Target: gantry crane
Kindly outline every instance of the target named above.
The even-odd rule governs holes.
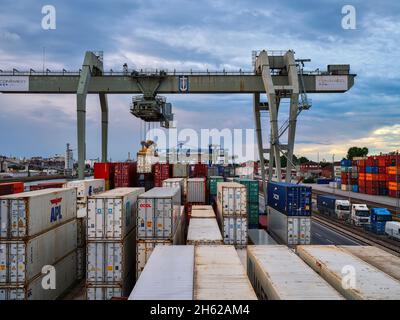
[[[293,50],[279,52],[273,51],[262,51],[255,54],[255,70],[248,72],[228,72],[224,71],[216,72],[203,71],[197,72],[157,71],[153,72],[139,71],[131,72],[105,72],[103,68],[103,54],[87,50],[81,70],[73,72],[66,71],[53,72],[48,69],[44,72],[27,71],[21,72],[15,69],[11,71],[0,71],[0,92],[9,94],[13,93],[34,94],[77,94],[77,133],[78,155],[78,175],[81,180],[84,176],[85,150],[86,94],[98,94],[100,99],[102,128],[102,161],[107,161],[108,112],[107,94],[141,94],[145,97],[155,97],[159,94],[194,94],[213,93],[252,94],[259,153],[262,171],[265,199],[266,199],[264,155],[269,153],[269,177],[272,178],[273,163],[272,159],[275,159],[277,179],[281,180],[280,154],[286,155],[288,161],[287,172],[291,169],[295,137],[297,116],[301,110],[309,108],[309,104],[304,98],[304,93],[342,93],[348,91],[353,85],[356,74],[351,74],[349,65],[329,65],[327,71],[305,72],[299,66],[299,61],[295,60]],[[270,148],[264,148],[262,138],[262,128],[259,114],[262,110],[270,113]],[[290,99],[290,109],[288,122],[280,129],[278,125],[278,116],[280,100],[285,98]],[[288,144],[283,144],[279,141],[286,130],[288,131]],[[267,102],[260,102],[260,94],[266,94],[268,98]]]

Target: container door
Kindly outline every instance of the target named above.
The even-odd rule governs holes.
[[[87,255],[88,259],[87,264],[87,282],[104,282],[104,243],[89,243],[87,246]]]
[[[11,222],[10,220],[11,228],[11,236],[16,237],[21,237],[26,236],[26,205],[24,200],[10,200],[11,202]]]
[[[137,222],[137,226],[138,230],[137,239],[143,239],[150,238],[154,237],[154,203],[153,199],[138,199],[138,207]]]
[[[0,243],[0,283],[3,284],[8,282],[7,276],[9,263],[7,257],[8,259],[8,248],[9,244],[4,243]],[[0,296],[0,300],[5,300],[3,299],[2,299]],[[4,293],[5,295],[5,290]]]
[[[8,222],[9,216],[9,201],[7,200],[2,200],[0,204],[0,237],[4,238],[8,237],[8,228],[9,220]]]
[[[172,239],[173,224],[172,226],[173,206],[172,199],[171,198],[167,199],[155,199],[156,205],[155,212],[156,234],[156,238],[167,239]]]
[[[107,282],[118,282],[122,281],[122,245],[119,243],[106,243],[106,255],[105,266],[106,270],[105,274]]]
[[[11,243],[9,247],[9,282],[14,283],[23,283],[27,280],[25,276],[26,272],[26,250],[25,243],[21,242]]]
[[[106,224],[106,238],[122,239],[123,235],[122,234],[122,218],[123,214],[122,201],[121,199],[115,199],[111,198],[106,200],[106,212],[105,216]]]

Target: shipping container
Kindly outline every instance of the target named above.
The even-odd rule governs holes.
[[[157,163],[153,165],[154,182],[154,186],[157,187],[162,187],[163,185],[163,181],[169,178],[170,174],[170,166],[169,164],[165,164]]]
[[[400,280],[400,257],[396,256],[385,251],[377,247],[373,246],[338,246],[341,248],[349,252],[357,257],[389,275],[398,280]]]
[[[172,239],[178,227],[181,218],[180,213],[181,209],[180,200],[180,189],[176,188],[158,187],[159,188],[154,188],[140,195],[138,199],[137,232],[137,239]]]
[[[135,281],[135,262],[136,254],[135,231],[133,229],[123,240],[117,241],[101,241],[99,240],[87,242],[87,262],[86,283],[95,285],[100,284],[115,285],[117,284],[121,286],[123,295],[128,295],[132,288]]]
[[[247,212],[247,198],[246,187],[238,183],[234,182],[225,182],[221,183],[218,183],[217,187],[218,191],[217,198],[217,204],[218,212],[223,216],[246,216]]]
[[[129,300],[193,300],[193,285],[194,263],[194,246],[159,246],[155,248],[134,288],[129,296]]]
[[[81,280],[85,278],[86,276],[86,246],[82,247],[78,247],[76,251],[77,255],[77,280]]]
[[[237,247],[245,246],[247,243],[247,218],[243,217],[237,217],[229,216],[223,217],[219,216],[219,222],[225,244],[235,245]]]
[[[202,177],[206,178],[208,173],[208,167],[206,164],[202,164],[198,163],[199,164],[193,164],[189,165],[189,177],[192,178],[197,178]]]
[[[40,183],[35,185],[31,185],[29,188],[29,191],[34,191],[47,189],[56,188],[62,188],[64,184],[63,182],[48,182],[44,183]]]
[[[75,251],[53,265],[56,276],[55,279],[55,289],[43,288],[42,282],[47,274],[41,274],[25,285],[0,286],[0,301],[3,300],[54,300],[60,296],[76,282],[76,266],[77,262],[76,253]]]
[[[129,187],[134,187],[137,179],[136,174],[137,176],[137,164],[134,162],[117,162],[119,163],[114,163],[114,187],[116,188]]]
[[[87,197],[95,195],[101,193],[105,191],[105,180],[103,179],[89,179],[85,180],[78,180],[70,181],[64,184],[64,187],[69,188],[76,188],[77,190],[77,202],[82,203],[86,203],[87,199]]]
[[[136,279],[140,279],[140,276],[155,247],[160,246],[169,246],[173,245],[173,240],[137,240],[136,255]]]
[[[207,209],[199,209],[193,208],[196,206],[192,206],[191,215],[191,219],[196,218],[216,218],[215,212],[211,206],[207,206],[211,208]]]
[[[286,246],[280,245],[260,245],[256,246],[247,246],[247,274],[256,292],[259,299],[264,300],[343,300],[343,297],[315,272],[290,249]]]
[[[235,178],[234,181],[243,185],[246,187],[247,195],[247,202],[250,203],[257,203],[258,205],[259,199],[259,190],[258,181],[254,180],[248,179]]]
[[[4,195],[13,194],[24,192],[24,183],[22,182],[8,182],[4,183],[0,183],[0,196]]]
[[[76,219],[77,223],[77,246],[80,247],[84,246],[86,243],[87,225],[87,218],[78,218]]]
[[[172,168],[173,173],[173,177],[183,177],[185,178],[189,176],[189,167],[187,164],[183,164],[177,163],[178,164],[173,164],[173,170]]]
[[[42,267],[46,265],[52,265],[76,249],[77,245],[77,239],[75,235],[77,234],[77,224],[75,219],[48,231],[33,238],[26,239],[25,241],[17,240],[0,240],[0,285],[9,284],[26,284],[41,273]]]
[[[104,179],[105,181],[105,190],[109,190],[114,188],[114,171],[115,167],[113,163],[103,162],[102,163],[98,162],[99,163],[94,163],[94,179]]]
[[[224,182],[224,178],[221,176],[210,176],[208,182],[209,180],[209,194],[212,195],[217,195],[217,183],[222,182]]]
[[[123,289],[121,284],[117,285],[109,284],[90,284],[86,285],[86,299],[89,300],[111,300],[111,298],[116,297],[123,297]]]
[[[288,245],[307,244],[311,244],[311,217],[301,216],[288,216],[275,209],[268,207],[268,230],[278,238],[283,243]]]
[[[332,286],[347,299],[362,300],[396,300],[400,299],[400,282],[366,262],[353,255],[344,249],[331,245],[320,246],[315,245],[311,246],[298,246],[297,251],[300,257],[319,274]],[[354,274],[354,278],[347,281],[343,287],[343,274]]]
[[[217,176],[219,175],[219,171],[217,166],[209,166],[208,169],[207,173],[207,177],[209,178],[213,176]]]
[[[205,203],[206,201],[206,179],[204,178],[191,178],[187,179],[187,202],[192,203]]]
[[[162,184],[163,187],[176,187],[180,188],[181,194],[181,203],[184,203],[184,201],[186,193],[186,179],[184,178],[169,178],[165,180],[164,180]]]
[[[152,155],[150,155],[140,154],[138,152],[137,157],[137,173],[151,173],[152,171],[152,165],[154,160],[154,156]]]
[[[220,245],[222,246],[195,246],[195,253],[194,292],[194,300],[257,300],[256,295],[247,276],[244,268],[234,247],[232,246]]]
[[[312,195],[311,187],[283,182],[274,182],[270,181],[267,186],[268,194],[268,206],[269,206],[287,215],[292,216],[311,216],[311,193]]]
[[[190,219],[188,232],[186,244],[190,245],[220,245],[224,244],[221,233],[215,218],[192,218]]]
[[[143,188],[117,188],[88,198],[88,204],[87,239],[110,239],[119,240],[124,238],[136,225],[136,221],[137,201],[139,196],[145,192]]]
[[[50,189],[27,192],[11,195],[4,196],[0,197],[0,238],[17,239],[22,239],[28,237],[32,237],[36,235],[47,231],[68,221],[76,218],[77,210],[76,188],[60,188],[58,189]]]

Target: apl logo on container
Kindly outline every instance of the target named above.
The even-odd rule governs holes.
[[[55,222],[62,219],[61,206],[62,198],[57,198],[50,200],[50,202],[52,206],[51,211],[50,222]]]

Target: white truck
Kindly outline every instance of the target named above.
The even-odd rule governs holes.
[[[348,220],[350,213],[350,204],[349,200],[338,199],[333,195],[317,195],[317,208],[319,212],[341,220]]]
[[[350,220],[351,218],[351,223],[356,226],[362,226],[370,224],[370,212],[366,204],[352,204],[351,209],[351,215]]]
[[[393,238],[400,241],[400,222],[396,221],[387,221],[385,225],[385,234],[386,234],[391,238]]]

